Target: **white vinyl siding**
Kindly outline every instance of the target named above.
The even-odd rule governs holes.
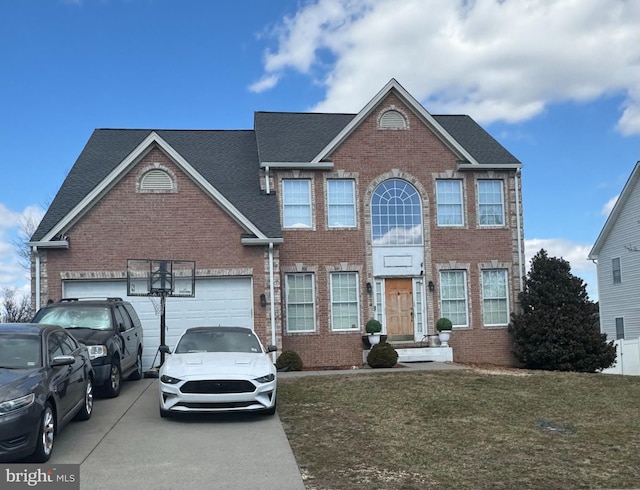
[[[466,275],[466,271],[462,270],[449,270],[440,272],[441,317],[447,318],[452,321],[453,326],[462,327],[468,326],[468,319]]]
[[[437,180],[436,185],[437,215],[437,222],[439,226],[464,226],[463,216],[462,183],[460,180]]]
[[[283,225],[286,228],[312,228],[311,197],[311,181],[307,179],[292,179],[290,180],[283,180],[282,185]]]
[[[483,322],[485,326],[506,326],[509,322],[508,292],[507,281],[507,270],[484,270],[482,274],[483,317]]]
[[[478,192],[478,221],[481,226],[495,226],[504,225],[504,209],[503,186],[502,181],[498,180],[481,180],[477,182]]]
[[[640,165],[636,170],[638,179],[629,181],[629,186],[620,197],[615,214],[611,215],[612,222],[599,251],[597,260],[598,276],[598,300],[600,311],[600,320],[601,332],[607,334],[607,340],[612,341],[616,339],[616,318],[624,318],[624,333],[626,341],[640,338],[640,303],[637,298],[640,290],[640,251],[636,251],[640,246]],[[614,259],[620,259],[620,283],[614,284],[614,278],[617,273],[614,268]]]
[[[353,272],[338,272],[330,274],[331,290],[331,327],[333,331],[356,331],[360,329],[359,309],[358,296],[358,274]]]
[[[307,273],[286,274],[286,308],[287,332],[313,332],[315,329],[315,298],[314,275]]]

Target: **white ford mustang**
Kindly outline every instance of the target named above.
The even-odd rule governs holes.
[[[168,354],[159,372],[160,416],[165,417],[174,413],[204,413],[238,411],[257,411],[271,415],[275,413],[277,376],[276,369],[267,353],[275,351],[277,347],[269,345],[265,350],[253,330],[245,327],[196,327],[187,329],[180,338],[173,353],[167,346],[160,346],[161,351]]]

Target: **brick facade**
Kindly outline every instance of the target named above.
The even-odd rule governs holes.
[[[298,351],[307,369],[355,366],[362,364],[364,323],[375,315],[374,297],[366,288],[377,279],[374,273],[370,199],[377,185],[392,177],[405,180],[417,190],[422,203],[424,280],[435,282],[434,291],[424,290],[426,333],[435,333],[435,322],[440,316],[439,272],[456,268],[466,271],[469,326],[455,329],[450,340],[456,362],[514,364],[507,326],[484,327],[481,278],[483,269],[499,268],[508,272],[509,311],[516,312],[519,281],[524,270],[519,249],[523,242],[520,181],[515,170],[480,170],[459,169],[459,158],[409,106],[390,92],[331,155],[332,170],[273,170],[267,187],[264,172],[260,171],[262,191],[269,188],[281,198],[282,179],[310,178],[312,187],[312,229],[282,229],[282,244],[273,247],[274,297],[271,297],[269,245],[242,245],[243,228],[156,144],[66,230],[69,249],[40,249],[39,256],[41,303],[61,297],[63,279],[125,279],[127,258],[167,258],[196,261],[197,277],[252,276],[255,330],[265,344],[271,342],[272,306],[279,349]],[[312,333],[287,332],[285,276],[288,272],[313,272],[315,281],[316,326]],[[332,332],[330,274],[336,271],[357,272],[359,281],[360,331]],[[351,229],[329,229],[326,216],[326,181],[332,178],[346,178],[355,180],[356,204],[356,226]],[[492,179],[504,182],[505,225],[494,227],[479,227],[476,188],[478,179]],[[462,180],[464,225],[456,228],[437,225],[436,179]],[[171,192],[147,192],[140,188],[144,171],[159,167],[171,176],[175,185]],[[380,129],[381,114],[391,106],[406,118],[406,129]],[[268,301],[266,307],[259,303],[263,293]]]

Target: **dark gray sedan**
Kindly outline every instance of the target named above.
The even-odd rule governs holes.
[[[93,411],[93,373],[87,348],[78,342],[61,327],[52,325],[16,323],[12,324],[0,324],[0,462],[25,460],[42,463],[49,460],[56,435],[71,419],[88,420]]]

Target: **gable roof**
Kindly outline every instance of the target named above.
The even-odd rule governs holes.
[[[608,238],[612,229],[633,192],[637,188],[640,190],[638,183],[640,179],[640,160],[635,165],[633,170],[607,219],[587,258],[590,260],[597,260],[601,250]]]
[[[466,115],[431,115],[393,78],[358,114],[255,112],[254,122],[259,160],[263,166],[276,166],[283,163],[299,163],[301,168],[308,167],[328,159],[331,152],[340,145],[383,100],[390,93],[394,93],[459,157],[461,165],[479,165],[496,168],[520,168],[523,164],[470,117]]]
[[[261,193],[260,188],[255,139],[253,131],[164,130],[115,129],[99,129],[94,132],[65,180],[32,238],[32,241],[52,240],[83,214],[109,189],[156,143],[206,192],[243,226],[248,234],[260,238],[281,238],[281,231],[276,196]]]
[[[431,115],[393,78],[358,114],[255,112],[253,130],[161,130],[139,129],[99,129],[95,130],[62,185],[30,241],[37,245],[50,241],[50,246],[65,245],[66,241],[56,241],[71,225],[85,213],[142,158],[153,145],[157,145],[215,201],[246,230],[243,238],[265,240],[282,238],[277,198],[274,193],[266,194],[260,190],[260,167],[276,164],[298,168],[331,168],[330,155],[390,93],[396,94],[459,158],[459,168],[519,168],[523,165],[468,115]]]

